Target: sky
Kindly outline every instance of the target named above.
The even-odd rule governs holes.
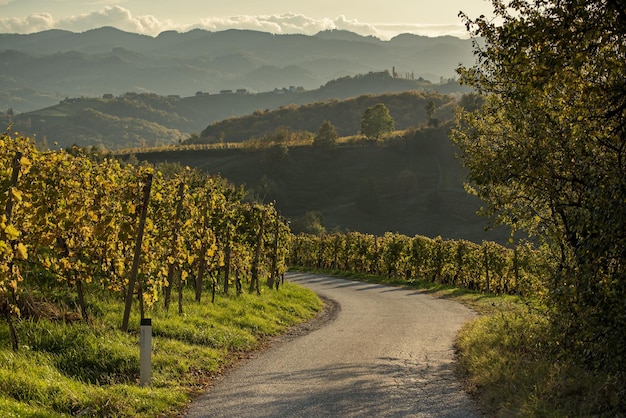
[[[325,0],[307,1],[285,0],[72,0],[0,0],[0,33],[31,33],[51,29],[62,29],[79,32],[104,26],[112,26],[125,31],[155,36],[166,30],[185,32],[196,28],[217,31],[235,28],[257,30],[279,34],[296,33],[311,35],[323,30],[338,29],[388,39],[401,33],[411,33],[428,36],[450,35],[460,37],[468,37],[465,28],[458,15],[461,10],[471,18],[491,14],[491,0]]]

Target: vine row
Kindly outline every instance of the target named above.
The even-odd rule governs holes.
[[[183,312],[182,288],[188,286],[195,288],[195,299],[200,302],[204,289],[210,289],[214,299],[216,291],[228,292],[231,284],[241,293],[246,285],[249,291],[260,293],[259,277],[267,277],[268,287],[278,287],[280,274],[285,271],[290,238],[289,227],[272,204],[266,205],[245,201],[245,192],[219,177],[182,167],[167,165],[160,170],[148,165],[132,166],[111,158],[97,161],[76,151],[39,152],[30,139],[6,132],[0,136],[0,204],[4,211],[0,220],[0,303],[7,322],[20,315],[20,294],[22,290],[47,285],[50,281],[66,283],[68,291],[74,292],[83,320],[89,321],[85,293],[99,289],[112,292],[131,302],[137,297],[141,314],[160,300],[169,309],[173,292],[178,293],[178,311]]]
[[[321,236],[302,234],[293,237],[290,264],[295,266],[380,275],[407,281],[422,281],[459,286],[478,291],[502,294],[538,295],[546,291],[544,278],[552,263],[547,256],[528,242],[519,243],[514,249],[489,241],[478,244],[464,240],[445,240],[440,237],[434,239],[422,236],[411,237],[395,233],[386,233],[382,236],[354,232],[326,234]]]

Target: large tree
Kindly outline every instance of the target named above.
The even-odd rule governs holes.
[[[332,123],[327,120],[325,120],[318,130],[314,138],[313,142],[313,146],[317,148],[330,148],[334,147],[337,143],[338,138],[338,134],[335,127]]]
[[[487,203],[485,211],[497,221],[526,231],[544,241],[552,249],[557,266],[549,284],[554,323],[561,329],[561,346],[578,353],[589,365],[624,375],[623,362],[626,356],[626,9],[624,0],[493,0],[495,19],[483,17],[473,20],[463,16],[473,37],[477,61],[475,66],[459,68],[462,81],[486,97],[485,105],[477,110],[460,112],[459,125],[452,138],[462,147],[464,163],[470,168],[470,189]]]
[[[380,103],[366,109],[363,114],[361,120],[361,133],[370,139],[378,139],[384,134],[393,131],[395,124],[395,122],[388,109],[384,104]]]

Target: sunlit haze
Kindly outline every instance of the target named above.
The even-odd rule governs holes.
[[[391,2],[376,0],[319,0],[315,2],[295,2],[291,0],[240,0],[220,2],[208,2],[204,0],[180,0],[171,2],[142,0],[0,0],[0,33],[31,33],[51,29],[62,29],[79,32],[104,26],[112,26],[122,30],[154,36],[166,30],[186,31],[197,28],[215,31],[235,28],[257,30],[279,34],[298,33],[311,35],[323,30],[338,29],[388,39],[401,33],[411,33],[429,36],[450,35],[460,37],[468,37],[465,28],[458,15],[461,10],[472,18],[491,13],[491,2],[486,0],[440,0],[435,2],[422,0],[398,0]]]

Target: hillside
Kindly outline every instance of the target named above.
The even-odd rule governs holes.
[[[60,30],[52,30],[25,35],[0,33],[0,110],[11,108],[18,114],[57,104],[59,97],[100,97],[105,94],[121,95],[127,92],[152,93],[163,96],[172,95],[193,96],[197,91],[215,93],[225,89],[245,89],[252,92],[270,91],[292,86],[314,89],[335,78],[395,69],[401,77],[412,75],[434,82],[454,77],[456,68],[460,62],[470,63],[473,59],[471,41],[450,37],[431,38],[413,35],[401,35],[388,41],[339,31],[322,32],[314,36],[296,35],[273,35],[268,33],[244,30],[230,30],[218,32],[195,30],[186,33],[164,32],[154,37],[125,32],[108,27],[78,33]]]
[[[39,143],[45,141],[49,147],[55,142],[64,147],[75,144],[83,146],[101,145],[110,150],[128,147],[153,146],[177,143],[195,133],[201,132],[214,122],[245,115],[265,113],[265,109],[276,109],[280,107],[342,100],[360,95],[377,95],[411,90],[426,91],[456,87],[458,92],[462,89],[455,83],[433,84],[424,80],[410,80],[394,78],[387,72],[381,72],[333,80],[316,90],[289,89],[253,94],[247,92],[214,94],[198,93],[190,97],[162,96],[151,94],[126,93],[120,96],[107,95],[100,98],[81,98],[65,99],[54,106],[13,116],[14,128],[23,134],[38,138]],[[400,110],[393,115],[400,121],[405,118],[420,120],[419,111],[424,106],[418,105],[417,114],[404,116]],[[0,123],[8,126],[9,118],[0,113]],[[264,117],[271,129],[275,128],[269,114]],[[451,99],[435,95],[435,101],[442,103]],[[353,125],[344,131],[351,134],[357,132]],[[259,131],[249,130],[246,134],[260,135]],[[328,113],[324,118],[332,120],[333,113]],[[309,126],[314,132],[320,124]],[[352,111],[362,112],[360,107]]]
[[[140,153],[135,156],[139,161],[178,163],[220,174],[236,184],[245,184],[255,198],[267,202],[275,200],[279,211],[292,220],[292,226],[297,227],[306,213],[320,212],[327,230],[351,230],[380,234],[390,231],[411,235],[441,236],[445,238],[464,238],[478,242],[487,239],[505,242],[507,237],[503,231],[485,233],[485,219],[475,214],[480,205],[476,199],[465,192],[463,185],[466,174],[455,157],[455,151],[447,136],[449,126],[407,131],[402,136],[380,143],[359,142],[329,150],[316,150],[309,146],[290,147],[286,151],[278,147],[256,150],[240,149],[190,150],[185,151]]]
[[[446,96],[435,93],[424,93],[413,91],[400,93],[375,95],[364,95],[354,98],[343,100],[332,100],[299,106],[291,105],[268,111],[256,111],[251,115],[238,118],[229,118],[212,124],[202,131],[199,138],[191,138],[185,143],[208,143],[217,142],[221,140],[225,142],[241,142],[253,137],[260,137],[270,133],[278,127],[285,127],[295,131],[315,132],[325,120],[331,121],[340,136],[356,135],[359,131],[361,117],[366,109],[379,103],[385,104],[395,121],[395,128],[402,130],[417,126],[427,121],[425,106],[432,101],[436,107],[435,117],[441,120],[450,120],[453,116],[453,107],[456,101],[452,96]]]

